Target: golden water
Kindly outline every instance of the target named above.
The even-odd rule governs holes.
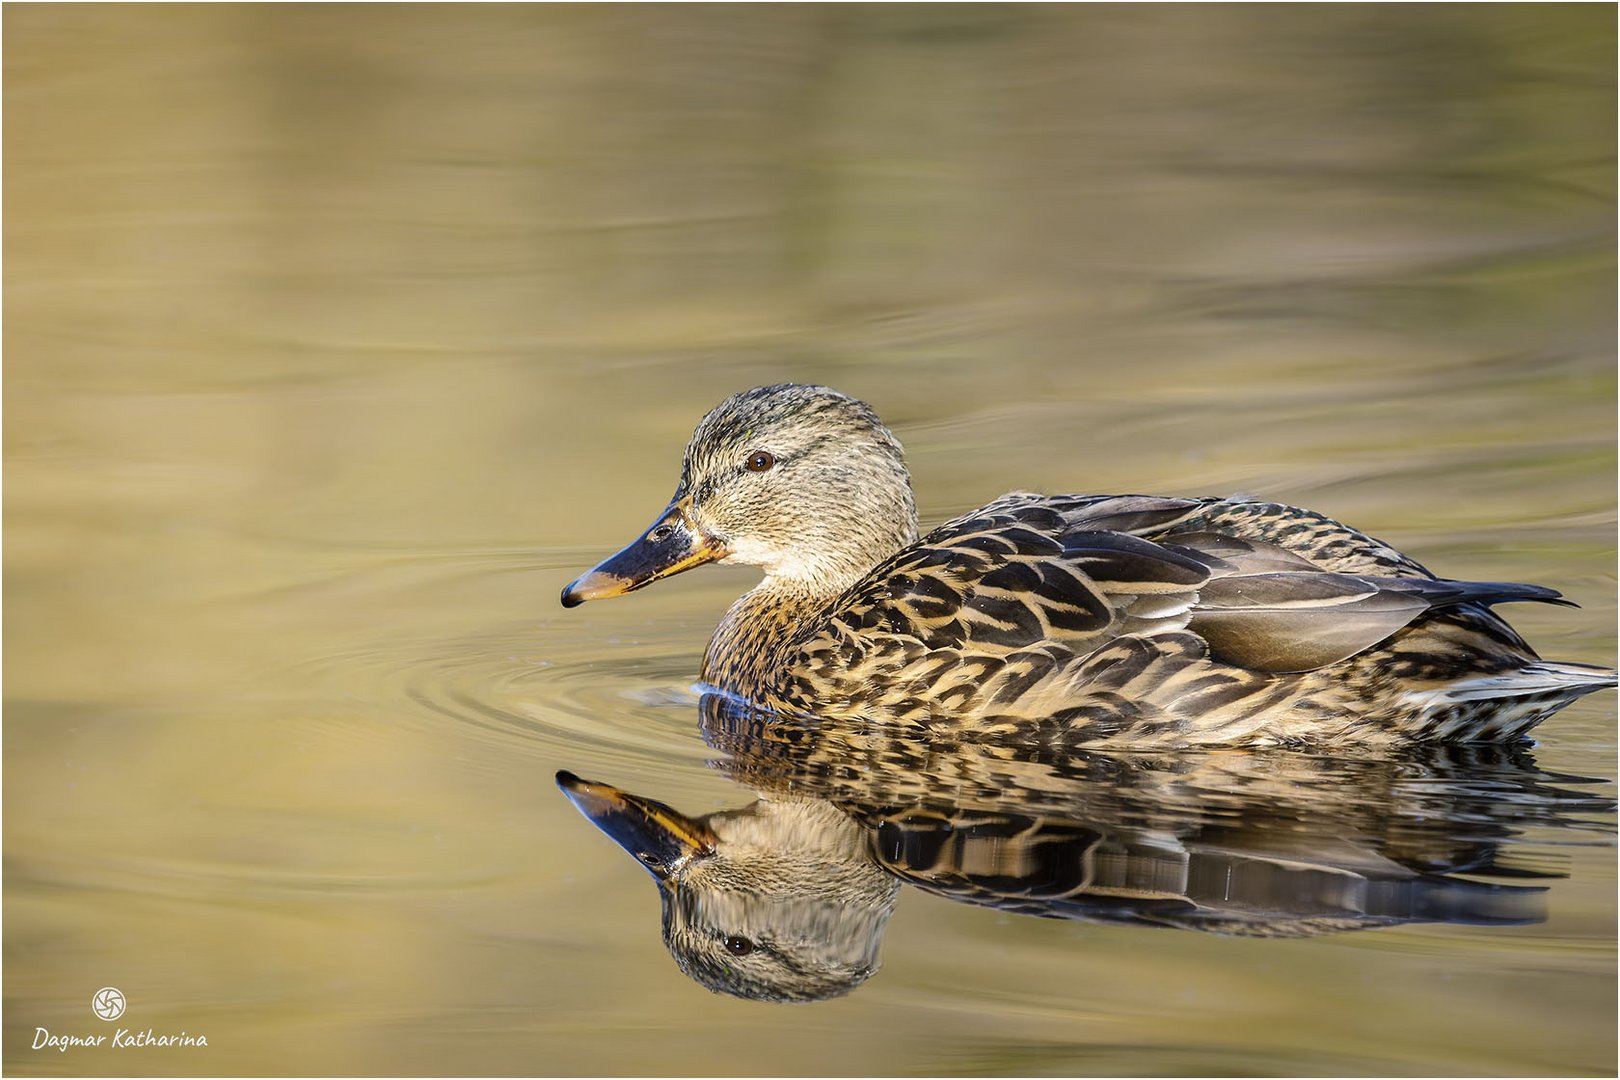
[[[708,764],[691,683],[708,633],[749,572],[709,568],[626,599],[563,612],[557,590],[647,524],[672,491],[684,440],[701,412],[734,389],[784,379],[825,382],[870,400],[906,443],[924,517],[935,521],[1010,489],[1259,494],[1309,505],[1388,538],[1447,576],[1547,583],[1585,606],[1510,611],[1545,656],[1614,662],[1613,11],[1596,6],[18,6],[5,10],[5,1068],[10,1073],[1446,1073],[1613,1072],[1615,876],[1607,785],[1575,785],[1596,807],[1507,829],[1506,861],[1553,869],[1543,920],[1516,926],[1417,924],[1288,941],[1034,919],[902,891],[873,980],[835,1003],[788,1008],[713,996],[681,976],[659,942],[655,889],[553,786],[561,768],[703,814],[756,797]],[[1586,699],[1538,730],[1541,771],[1613,779],[1613,695]],[[207,1036],[205,1048],[33,1050],[36,1030],[93,1035],[119,1027]],[[88,1007],[101,986],[124,991],[128,1014],[106,1025]]]

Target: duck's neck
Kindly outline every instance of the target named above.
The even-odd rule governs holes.
[[[908,483],[894,486],[894,505],[881,507],[862,520],[851,520],[844,513],[822,515],[801,529],[793,549],[738,550],[739,561],[756,563],[765,570],[765,579],[734,603],[715,632],[705,654],[701,678],[713,686],[770,707],[783,705],[772,693],[803,633],[818,625],[826,608],[893,554],[918,541],[917,517]]]
[[[768,573],[764,580],[734,603],[714,633],[705,654],[701,678],[709,684],[765,705],[781,704],[772,698],[775,677],[785,671],[791,654],[801,640],[801,634],[819,624],[828,606],[861,580],[890,555],[916,540],[915,524],[908,523],[907,529],[842,564],[822,563],[811,573]]]
[[[718,688],[763,703],[773,675],[784,667],[787,653],[799,634],[842,590],[811,589],[802,581],[769,577],[733,603],[713,635],[703,659],[702,680]]]

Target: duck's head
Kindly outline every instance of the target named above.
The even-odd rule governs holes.
[[[759,1000],[798,1003],[846,994],[878,970],[880,943],[900,885],[875,863],[861,827],[828,803],[814,800],[761,801],[740,809],[690,819],[665,804],[563,772],[557,778],[560,787],[583,813],[650,872],[659,885],[664,942],[682,971],[713,991]]]
[[[680,482],[668,507],[637,540],[571,583],[561,595],[564,606],[621,595],[706,562],[732,562],[760,566],[770,578],[822,592],[836,592],[853,583],[884,558],[916,539],[916,510],[900,444],[866,404],[825,387],[783,383],[734,394],[701,420],[686,450]]]

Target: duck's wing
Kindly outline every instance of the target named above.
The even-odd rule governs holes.
[[[947,523],[885,562],[833,604],[807,645],[813,656],[829,646],[863,652],[861,642],[876,637],[904,637],[926,650],[957,648],[976,655],[1000,656],[1041,643],[1058,643],[1085,652],[1117,635],[1183,626],[1210,571],[1197,557],[1139,538],[1191,515],[1201,504],[1191,500],[1143,497],[1045,497],[1017,493]]]
[[[1517,600],[1568,604],[1556,590],[1518,583],[1453,581],[1428,577],[1393,577],[1332,571],[1271,544],[1214,534],[1181,534],[1162,545],[1208,565],[1211,576],[1202,588],[1187,628],[1205,639],[1216,658],[1251,670],[1272,673],[1308,671],[1344,660],[1383,640],[1429,610],[1466,604],[1490,604]]]
[[[1174,540],[1177,533],[1214,535],[1266,543],[1308,560],[1317,568],[1345,573],[1384,576],[1434,578],[1433,574],[1414,559],[1386,543],[1323,514],[1299,507],[1242,496],[1203,500],[1193,514],[1170,524],[1164,532],[1152,534],[1155,539]]]
[[[946,524],[880,566],[826,610],[789,655],[789,668],[853,690],[858,680],[904,685],[935,701],[948,692],[965,701],[1014,659],[1029,672],[1017,682],[1038,683],[1051,672],[1120,638],[1186,631],[1207,644],[1209,654],[1226,665],[1263,673],[1298,672],[1327,666],[1367,649],[1434,607],[1513,600],[1558,601],[1557,592],[1532,586],[1343,573],[1328,569],[1275,544],[1217,533],[1179,531],[1176,526],[1200,514],[1204,502],[1143,496],[1059,497],[1013,495]],[[816,679],[802,693],[813,696]]]

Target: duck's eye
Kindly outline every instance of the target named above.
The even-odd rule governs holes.
[[[747,470],[754,472],[763,472],[772,468],[776,461],[775,457],[767,451],[755,451],[748,459],[746,463]]]
[[[755,949],[755,944],[747,938],[737,935],[731,935],[726,937],[724,944],[728,951],[735,956],[741,957],[751,954]]]

